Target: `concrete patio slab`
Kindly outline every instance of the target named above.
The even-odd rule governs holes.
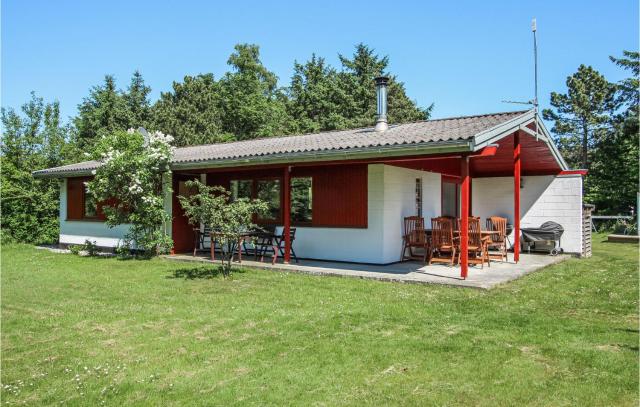
[[[386,265],[377,265],[311,260],[302,260],[298,263],[285,264],[279,263],[273,265],[269,262],[261,262],[244,259],[242,263],[234,262],[238,266],[278,271],[297,272],[309,274],[371,279],[395,282],[426,284],[437,284],[485,289],[490,289],[500,284],[517,279],[525,275],[545,267],[563,261],[571,256],[565,255],[552,256],[541,254],[522,254],[520,262],[516,265],[511,258],[511,262],[492,262],[489,268],[486,264],[483,269],[479,267],[470,267],[467,279],[461,279],[460,274],[460,267],[443,265],[442,264],[427,266],[419,262],[405,262]],[[169,255],[164,257],[170,260],[179,261],[213,263],[208,257],[202,256],[180,255]]]

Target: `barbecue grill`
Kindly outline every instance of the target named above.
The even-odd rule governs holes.
[[[563,253],[563,249],[561,247],[561,238],[564,231],[563,227],[560,224],[550,221],[544,223],[538,228],[521,228],[523,247],[525,244],[529,253],[531,250],[548,252],[552,255],[556,255],[559,253]]]

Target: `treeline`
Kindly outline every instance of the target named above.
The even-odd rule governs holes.
[[[294,73],[288,86],[279,86],[277,76],[262,64],[258,45],[239,44],[228,59],[229,71],[217,80],[211,73],[185,77],[181,82],[174,82],[170,91],[162,93],[158,101],[152,104],[148,96],[151,89],[145,85],[142,75],[135,71],[127,90],[118,90],[113,76],[106,76],[103,84],[95,87],[79,106],[79,114],[73,121],[79,148],[88,151],[102,134],[126,128],[142,126],[173,135],[178,146],[214,143],[290,134],[351,128],[372,125],[375,119],[376,102],[373,78],[388,73],[389,58],[376,55],[372,49],[362,44],[357,45],[352,57],[340,56],[340,69],[329,66],[324,59],[314,55],[305,63],[294,62]],[[407,97],[403,84],[392,75],[389,90],[390,122],[406,122],[429,118],[430,107],[423,109]]]
[[[293,75],[287,86],[281,86],[276,75],[262,64],[258,45],[238,44],[228,59],[229,71],[217,79],[210,73],[184,77],[182,81],[173,83],[170,91],[163,93],[153,104],[149,97],[151,91],[140,72],[135,72],[126,88],[120,90],[113,75],[106,75],[103,83],[93,87],[79,105],[77,115],[66,124],[61,120],[58,102],[46,103],[32,92],[31,99],[19,109],[3,108],[1,114],[3,133],[0,159],[1,173],[2,215],[0,227],[3,241],[12,240],[34,243],[56,242],[58,234],[59,185],[57,180],[35,179],[30,174],[35,170],[85,160],[103,135],[140,126],[173,135],[177,146],[204,144],[282,135],[369,126],[375,122],[376,100],[373,78],[382,74],[390,76],[389,93],[389,121],[393,123],[409,122],[428,118],[432,107],[421,108],[407,96],[403,84],[388,70],[389,59],[376,54],[374,49],[359,43],[351,56],[339,55],[340,67],[332,67],[322,58],[314,55],[304,63],[295,62]]]

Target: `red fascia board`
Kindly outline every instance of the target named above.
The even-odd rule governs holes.
[[[477,152],[470,155],[471,158],[480,157],[489,157],[493,156],[497,153],[498,147],[497,145],[490,145],[485,147]]]
[[[565,170],[561,171],[558,175],[579,175],[583,176],[587,175],[588,171],[589,170],[583,169],[578,169],[574,170]]]

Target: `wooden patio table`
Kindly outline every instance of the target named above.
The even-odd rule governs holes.
[[[243,243],[246,238],[258,238],[262,237],[273,238],[277,239],[279,236],[273,233],[254,230],[256,231],[247,231],[240,234],[238,241],[234,243],[234,248],[232,248],[232,252],[237,250],[238,256],[238,260],[241,264],[242,260],[242,251]],[[210,234],[211,244],[211,260],[215,262],[215,241],[217,240],[217,236],[221,234],[212,230]],[[257,260],[257,246],[254,252]],[[249,254],[248,250],[246,254]]]
[[[486,239],[491,237],[493,235],[501,233],[499,231],[491,230],[481,230],[481,233],[482,239]],[[432,229],[429,229],[425,228],[420,231],[424,232],[428,239],[430,240],[430,236],[432,235]],[[501,259],[501,257],[497,255],[495,255],[489,254],[489,258],[492,259],[497,259],[495,260]],[[459,230],[455,230],[453,231],[454,235],[454,239],[455,238],[459,237],[460,232]]]
[[[481,235],[484,236],[490,236],[495,234],[499,234],[499,231],[489,230],[481,230]],[[422,229],[422,230],[427,236],[431,236],[432,232],[432,229]],[[460,230],[455,230],[453,231],[455,235],[459,235]]]

